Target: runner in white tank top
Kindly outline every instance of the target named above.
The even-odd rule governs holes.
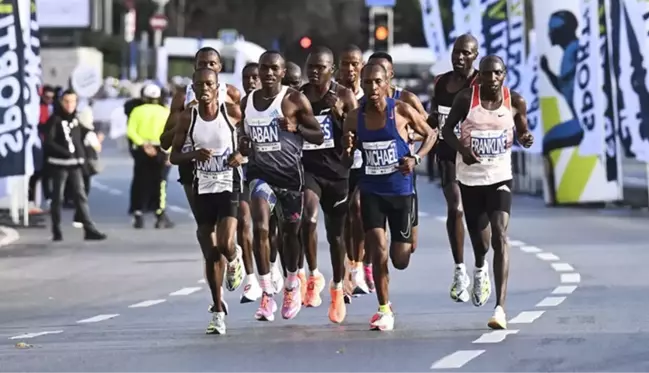
[[[519,143],[525,147],[531,146],[533,139],[527,128],[527,113],[525,101],[520,95],[503,86],[506,70],[504,62],[498,56],[486,56],[480,63],[480,85],[461,91],[455,99],[442,132],[448,145],[458,151],[456,166],[467,228],[471,237],[482,237],[478,240],[472,240],[475,258],[475,265],[472,294],[472,300],[475,306],[483,306],[488,300],[491,293],[491,283],[485,258],[492,241],[494,252],[494,269],[497,297],[495,312],[487,325],[494,329],[506,329],[505,305],[508,264],[507,230],[512,201],[511,190],[512,184],[511,149],[515,128],[518,135]],[[460,139],[453,134],[456,125],[464,119],[460,129]]]
[[[222,302],[222,293],[223,271],[225,270],[225,287],[232,292],[239,287],[243,279],[243,264],[240,249],[235,247],[235,241],[240,193],[243,188],[243,177],[241,168],[242,156],[238,151],[237,131],[233,124],[241,121],[241,113],[238,106],[217,99],[218,85],[216,72],[206,68],[194,71],[193,83],[197,90],[198,105],[190,108],[190,120],[182,122],[174,137],[172,148],[171,162],[175,164],[193,161],[195,166],[193,188],[195,205],[195,217],[198,225],[199,241],[205,260],[205,272],[212,295],[213,305],[209,310],[214,314],[206,332],[210,334],[225,334],[225,308]],[[192,147],[190,152],[182,153],[182,146],[188,137],[191,141]],[[210,234],[216,230],[222,232],[215,243]],[[222,254],[227,261],[226,268],[223,268]]]

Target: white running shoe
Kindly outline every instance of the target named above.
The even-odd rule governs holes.
[[[212,314],[212,320],[210,321],[206,330],[206,334],[217,334],[222,335],[226,334],[225,316],[225,312],[216,312]]]
[[[466,271],[466,269],[458,266],[457,265],[454,272],[454,276],[450,291],[450,298],[456,302],[468,302],[470,298],[470,292],[469,288],[470,284],[470,278]]]
[[[365,278],[365,274],[362,269],[362,267],[359,269],[358,267],[351,270],[351,275],[353,290],[353,295],[358,296],[368,294],[370,293],[369,287],[367,283]]]
[[[497,306],[494,311],[493,316],[489,319],[488,325],[491,329],[498,330],[507,329],[507,322],[506,315],[504,310],[501,306]]]
[[[485,262],[483,269],[475,269],[474,273],[472,295],[472,302],[476,307],[480,307],[487,303],[490,297],[491,293],[491,284],[487,262]]]
[[[244,266],[242,256],[242,251],[241,247],[237,245],[236,248],[236,255],[235,260],[231,263],[227,263],[226,267],[225,276],[225,286],[228,291],[234,291],[239,288],[243,280],[244,272]]]
[[[246,276],[246,278],[243,292],[240,299],[240,303],[244,304],[245,303],[255,302],[260,298],[262,294],[262,290],[260,286],[256,276],[254,274]]]

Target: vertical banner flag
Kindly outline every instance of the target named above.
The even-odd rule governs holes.
[[[599,13],[598,32],[600,39],[601,68],[602,84],[602,97],[604,129],[605,162],[606,176],[606,180],[610,182],[618,182],[619,187],[622,184],[617,181],[622,179],[622,173],[621,158],[618,152],[619,147],[616,128],[618,128],[615,104],[616,103],[615,96],[617,92],[613,89],[614,77],[614,71],[611,61],[611,41],[609,37],[610,23],[609,11],[610,7],[610,0],[598,0]],[[620,191],[619,198],[623,197]]]
[[[580,57],[586,55],[580,51],[580,41],[578,36],[585,27],[582,17],[581,0],[547,0],[540,2],[533,2],[537,43],[536,47],[539,55],[539,91],[542,123],[543,127],[542,150],[548,164],[548,179],[551,183],[549,187],[552,193],[547,193],[557,204],[619,201],[619,186],[617,182],[608,182],[602,153],[587,156],[581,155],[579,149],[583,139],[587,139],[580,121],[583,102],[576,101],[575,97],[583,98],[584,94],[580,93],[578,69],[582,67]],[[597,66],[589,68],[601,69],[601,60]],[[604,144],[603,132],[599,142]],[[603,89],[599,86],[597,92]],[[600,45],[599,39],[596,45]]]
[[[18,20],[14,13],[17,9],[11,0],[1,0],[0,5],[0,58],[0,64],[3,68],[0,73],[0,176],[19,176],[25,174],[26,144],[23,112],[24,100],[22,86],[24,61],[23,56],[24,50],[22,34]]]
[[[649,162],[649,103],[649,80],[647,74],[649,64],[646,55],[649,50],[647,46],[647,27],[645,23],[647,9],[643,1],[635,0],[614,0],[610,2],[611,40],[611,60],[617,85],[616,100],[620,143],[627,157]]]
[[[578,29],[579,35],[578,49],[576,51],[576,71],[574,81],[574,90],[571,108],[575,117],[577,118],[583,133],[583,137],[579,145],[579,154],[585,156],[602,154],[604,149],[604,113],[602,91],[602,80],[603,74],[601,58],[599,23],[599,7],[598,0],[580,0],[579,8],[581,16]]]
[[[522,81],[522,72],[526,65],[525,36],[526,25],[525,24],[525,9],[524,0],[507,0],[507,9],[508,29],[507,34],[508,38],[507,51],[507,58],[505,59],[507,66],[507,79],[506,84],[512,90],[519,92],[523,90]]]
[[[40,103],[39,86],[41,85],[42,75],[40,55],[40,49],[39,26],[36,19],[36,9],[34,0],[17,0],[21,22],[23,35],[24,49],[24,58],[25,64],[23,78],[24,96],[24,103],[26,147],[26,166],[25,175],[31,175],[36,170],[41,169],[43,160],[42,151],[42,146],[38,131],[40,112]]]
[[[443,28],[439,4],[439,0],[420,0],[420,2],[422,13],[424,35],[429,48],[434,52],[437,59],[445,58],[447,50],[447,40]]]
[[[526,149],[527,153],[538,154],[542,153],[543,128],[541,122],[538,86],[538,56],[536,44],[536,35],[534,30],[530,30],[528,34],[529,45],[527,58],[522,74],[522,92],[527,104],[527,110],[528,128],[534,138],[534,142],[530,148]]]
[[[488,55],[497,55],[507,62],[508,60],[508,48],[509,42],[508,27],[507,0],[476,0],[473,14],[480,15],[475,17],[475,22],[472,21],[472,32],[477,37],[480,44],[479,53],[481,57]]]

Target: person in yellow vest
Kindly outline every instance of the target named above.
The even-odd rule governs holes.
[[[144,227],[143,213],[150,209],[151,205],[155,206],[156,221],[155,228],[172,228],[174,224],[169,219],[165,212],[166,204],[166,176],[168,172],[168,153],[160,147],[159,139],[164,129],[165,124],[170,112],[169,108],[159,104],[161,97],[161,89],[154,84],[147,84],[142,91],[142,98],[145,103],[133,109],[128,120],[127,135],[132,144],[134,163],[133,188],[133,204],[134,228],[139,229]]]

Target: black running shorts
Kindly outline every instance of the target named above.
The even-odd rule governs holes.
[[[362,176],[362,169],[350,169],[348,184],[349,195],[353,194],[354,190],[355,191],[361,176]]]
[[[348,180],[344,179],[340,180],[330,180],[320,177],[306,171],[304,179],[305,183],[304,188],[310,190],[318,196],[322,210],[327,215],[338,217],[344,217],[348,210],[349,200],[349,196],[348,192],[349,188],[348,184]]]
[[[443,188],[452,183],[456,182],[456,167],[455,165],[457,152],[443,140],[439,140],[436,147],[436,155],[438,167],[440,174],[440,186]]]
[[[385,229],[386,220],[389,225],[391,236],[391,240],[394,242],[413,243],[412,229],[414,210],[413,195],[399,196],[388,196],[360,191],[360,197],[362,222],[365,232],[373,229],[380,228]]]
[[[194,177],[194,166],[192,162],[188,163],[179,164],[178,169],[179,177],[178,182],[182,185],[190,185],[193,183]]]
[[[210,225],[210,226],[218,224],[222,219],[231,217],[234,218],[238,218],[240,198],[240,193],[236,192],[224,192],[222,193],[199,194],[195,195],[196,220],[198,225]]]
[[[467,224],[467,228],[475,232],[484,228],[489,221],[489,216],[496,211],[511,213],[512,197],[511,189],[512,187],[512,179],[494,184],[483,186],[468,186],[461,183],[459,184],[461,192],[462,203]]]
[[[254,179],[249,182],[250,196],[250,200],[257,199],[264,199],[269,205],[271,212],[276,212],[279,220],[288,223],[296,223],[301,221],[303,212],[303,192],[299,191],[275,187],[260,179]]]

